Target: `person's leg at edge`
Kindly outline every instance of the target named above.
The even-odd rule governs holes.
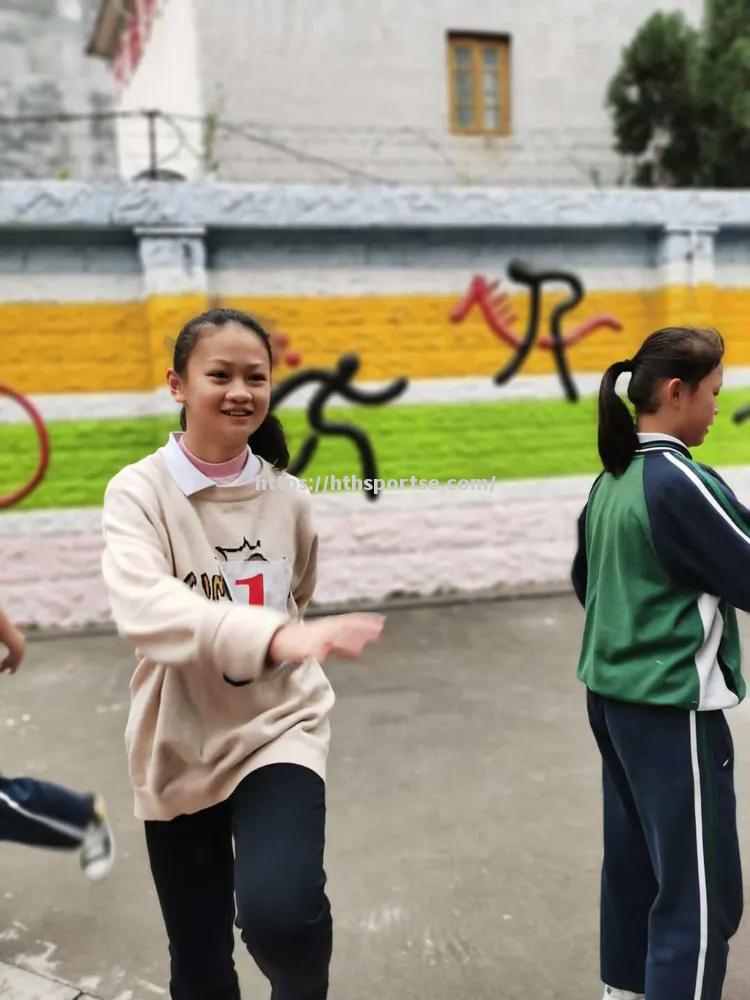
[[[32,846],[60,848],[72,850],[80,847],[88,827],[95,818],[95,797],[90,794],[82,794],[57,784],[26,777],[10,778],[0,776],[0,840],[11,841]]]

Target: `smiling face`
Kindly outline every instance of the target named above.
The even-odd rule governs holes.
[[[166,375],[172,397],[185,407],[187,426],[184,445],[197,457],[208,462],[227,461],[240,453],[267,415],[270,401],[270,359],[265,344],[257,334],[237,322],[229,322],[220,327],[208,327],[202,331],[189,356],[184,374],[171,370]]]

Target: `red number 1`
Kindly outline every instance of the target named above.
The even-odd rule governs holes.
[[[248,588],[248,605],[264,605],[264,579],[262,573],[250,578],[235,580],[236,585],[246,585]]]

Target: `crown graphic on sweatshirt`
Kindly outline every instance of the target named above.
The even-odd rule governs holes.
[[[242,543],[239,547],[232,548],[216,546],[216,550],[226,562],[232,562],[250,560],[258,560],[267,561],[259,550],[261,543],[258,539],[253,546],[244,536]]]

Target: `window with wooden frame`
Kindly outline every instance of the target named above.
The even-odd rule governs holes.
[[[502,35],[449,32],[447,39],[451,131],[458,134],[477,135],[502,135],[510,133],[510,36]]]

